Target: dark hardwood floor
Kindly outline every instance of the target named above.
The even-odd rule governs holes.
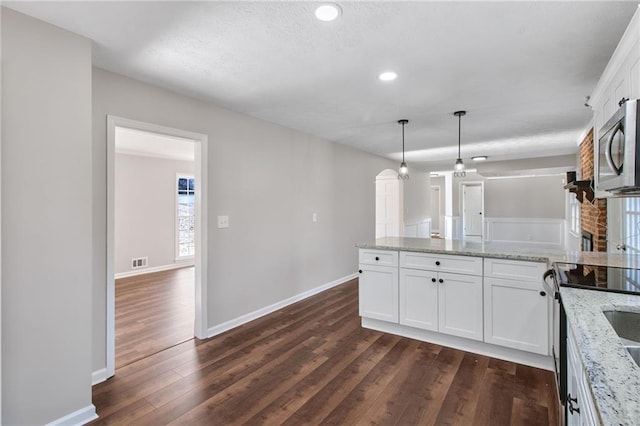
[[[194,337],[194,267],[177,269],[118,279],[115,284],[115,366],[118,368],[151,355]]]
[[[553,373],[546,371],[362,328],[358,314],[357,280],[356,279],[208,340],[191,340],[117,369],[115,377],[93,388],[93,401],[100,415],[95,424],[178,425],[208,425],[265,424],[272,425],[331,424],[340,425],[373,424],[396,425],[555,425],[557,408]]]

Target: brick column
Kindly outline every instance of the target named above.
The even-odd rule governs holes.
[[[607,250],[606,228],[607,224],[607,199],[596,199],[591,203],[585,199],[581,206],[581,229],[593,234],[593,250],[603,252]],[[580,162],[581,180],[585,180],[594,179],[594,157],[593,134],[593,128],[581,143],[579,152]]]

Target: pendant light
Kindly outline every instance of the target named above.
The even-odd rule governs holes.
[[[408,123],[408,119],[400,119],[402,120],[398,120],[398,123],[402,125],[402,161],[399,170],[399,176],[398,174],[399,179],[406,180],[409,178],[407,165],[405,161],[405,157],[404,136],[404,126]]]
[[[466,111],[463,110],[454,112],[454,116],[458,117],[459,124],[458,133],[458,157],[456,160],[454,167],[454,177],[462,177],[466,176],[466,172],[464,170],[465,166],[461,157],[460,151],[461,141],[461,117],[466,115]]]

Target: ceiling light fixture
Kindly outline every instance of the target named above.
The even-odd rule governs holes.
[[[400,119],[402,120],[398,120],[398,123],[402,125],[402,161],[399,170],[399,176],[398,174],[399,179],[405,180],[409,179],[408,170],[408,169],[407,165],[405,161],[404,132],[404,126],[408,123],[408,119]]]
[[[397,73],[396,73],[392,71],[387,71],[381,73],[378,78],[382,81],[392,81],[396,79],[397,79]]]
[[[337,19],[341,15],[342,11],[341,7],[339,5],[332,3],[325,3],[316,8],[315,13],[316,18],[322,21],[328,22]]]
[[[461,138],[461,117],[466,115],[466,111],[462,110],[463,111],[458,111],[454,112],[454,116],[457,116],[459,121],[458,136],[458,157],[456,160],[454,167],[454,177],[462,177],[466,176],[465,166],[461,158],[460,152]]]
[[[475,156],[471,158],[471,160],[476,161],[483,161],[487,160],[488,157],[483,155],[481,156]]]

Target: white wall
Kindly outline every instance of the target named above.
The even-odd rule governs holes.
[[[554,176],[547,176],[505,179],[486,179],[485,184],[485,213],[487,217],[541,218],[565,219],[566,190],[564,189],[563,176],[558,175]]]
[[[92,280],[91,237],[92,194],[91,181],[91,41],[10,10],[2,8],[2,249],[2,424],[44,424],[73,413],[78,414],[68,423],[86,422],[95,411],[91,403],[91,291]]]
[[[430,177],[428,173],[422,172],[415,172],[411,174],[409,179],[404,182],[404,219],[405,225],[410,224],[419,223],[430,218]]]
[[[216,224],[216,215],[229,215],[230,227],[222,230],[210,225],[209,241],[208,326],[212,327],[329,282],[356,273],[358,260],[355,243],[374,238],[374,216],[375,176],[385,168],[395,168],[394,162],[259,120],[99,69],[94,69],[93,88],[94,278],[93,369],[105,368],[105,304],[106,284],[105,273],[106,217],[106,118],[108,114],[208,135],[209,199],[209,224]],[[312,213],[318,213],[318,222],[312,222]]]
[[[194,174],[194,163],[192,162],[123,154],[116,154],[115,169],[115,216],[114,231],[115,253],[114,262],[115,274],[131,272],[131,258],[148,257],[148,268],[167,266],[175,264],[176,173]]]

